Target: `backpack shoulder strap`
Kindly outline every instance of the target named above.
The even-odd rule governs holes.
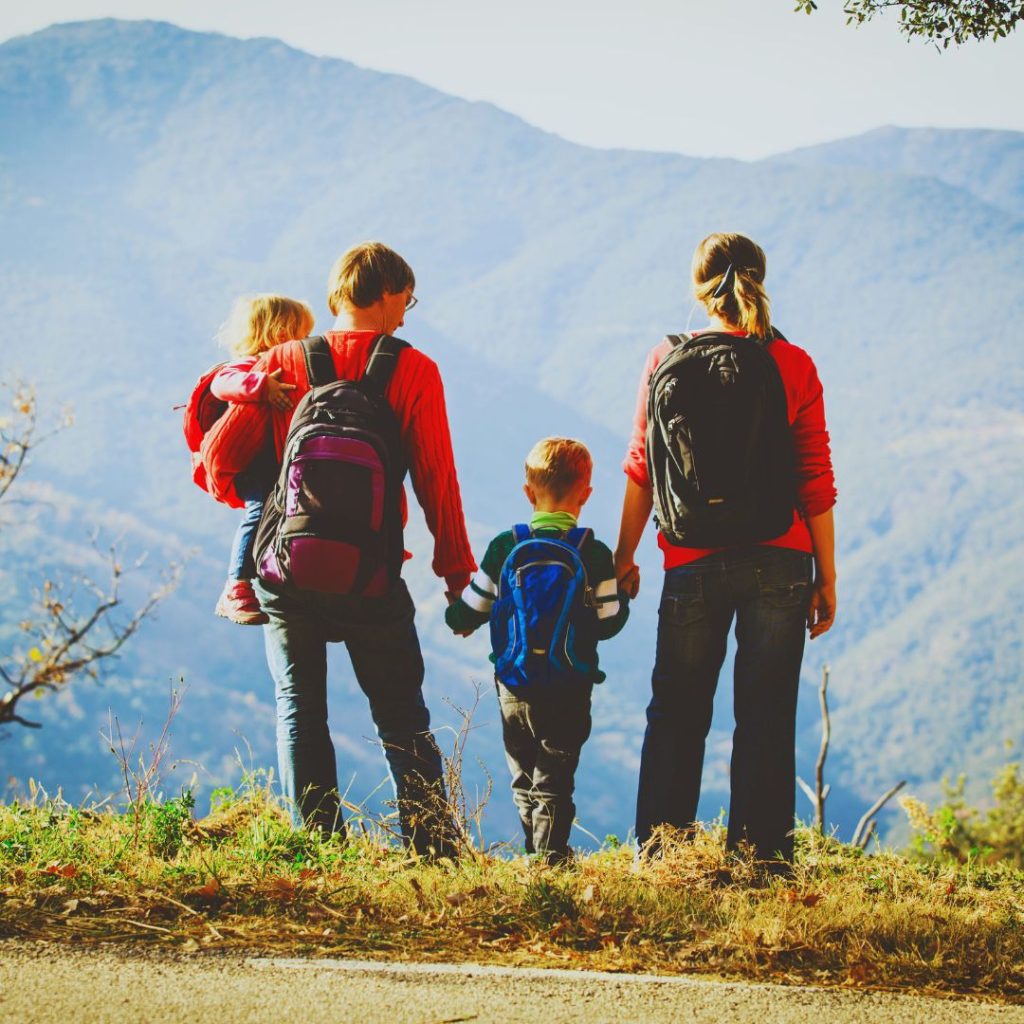
[[[566,532],[565,541],[578,551],[582,551],[583,546],[592,534],[591,528],[576,527]]]
[[[377,394],[383,396],[397,366],[398,357],[403,349],[408,348],[408,342],[393,336],[382,334],[374,341],[363,378]]]
[[[516,524],[513,528],[513,538],[516,544],[522,543],[524,541],[529,539],[532,535],[532,530],[528,524]]]
[[[331,350],[324,336],[312,336],[305,339],[301,342],[308,382],[311,388],[331,383],[337,379],[337,375]]]

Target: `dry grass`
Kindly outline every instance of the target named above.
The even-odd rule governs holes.
[[[187,950],[237,948],[310,956],[387,956],[391,958],[542,965],[631,972],[694,973],[777,981],[960,993],[1024,1003],[1024,874],[1012,867],[915,863],[889,852],[870,856],[806,830],[799,832],[797,861],[792,879],[761,878],[750,861],[727,854],[718,828],[688,842],[666,835],[662,859],[637,867],[631,849],[612,847],[581,857],[571,869],[548,869],[507,853],[470,853],[457,863],[417,861],[387,842],[373,822],[358,820],[348,843],[294,831],[265,789],[252,785],[197,823],[180,802],[146,804],[139,829],[133,816],[45,801],[0,806],[0,936],[84,943],[112,941],[164,942]]]

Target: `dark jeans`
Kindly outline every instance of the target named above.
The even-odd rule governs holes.
[[[379,599],[327,594],[257,582],[257,593],[270,621],[264,628],[266,654],[276,691],[279,771],[284,794],[293,803],[296,825],[303,822],[332,831],[343,831],[338,791],[335,753],[328,726],[327,685],[327,643],[345,642],[357,681],[369,700],[370,710],[394,781],[402,835],[420,853],[452,853],[452,826],[447,810],[441,758],[429,728],[429,713],[422,696],[424,666],[414,622],[414,605],[404,582],[399,580],[390,594]]]
[[[525,695],[496,682],[507,762],[512,775],[512,792],[524,832],[526,852],[543,854],[551,863],[564,859],[568,853],[568,840],[576,809],[573,801],[574,777],[582,747],[591,732],[591,686]]]
[[[235,533],[228,565],[228,578],[234,580],[250,580],[256,575],[256,569],[253,559],[253,543],[266,498],[275,482],[277,467],[272,455],[261,452],[245,470],[238,474],[235,481],[236,494],[245,502],[243,516]]]
[[[638,842],[645,843],[656,825],[666,823],[685,830],[696,821],[706,738],[712,722],[713,700],[732,621],[736,620],[737,651],[734,669],[734,730],[731,770],[731,793],[727,842],[732,847],[746,839],[762,858],[792,860],[792,831],[795,806],[795,715],[811,576],[811,556],[788,549],[754,546],[722,552],[667,572],[660,608],[656,658],[641,761],[636,826]]]

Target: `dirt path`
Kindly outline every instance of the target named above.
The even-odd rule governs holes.
[[[884,1024],[921,1021],[930,1024],[1024,1024],[1024,1008],[869,992],[565,971],[349,961],[278,959],[209,954],[173,955],[160,948],[92,950],[53,944],[24,944],[0,941],[0,1019],[7,1024],[102,1024],[109,1022],[251,1024],[265,1021],[286,1024],[374,1024],[453,1024],[465,1021],[501,1024],[600,1022],[770,1024]]]

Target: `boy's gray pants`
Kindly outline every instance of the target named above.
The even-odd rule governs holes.
[[[549,862],[556,863],[567,858],[570,829],[575,818],[574,777],[581,750],[591,731],[591,685],[566,687],[553,691],[528,692],[522,689],[513,690],[496,681],[507,762],[512,776],[512,792],[524,832],[526,853],[543,855]]]

